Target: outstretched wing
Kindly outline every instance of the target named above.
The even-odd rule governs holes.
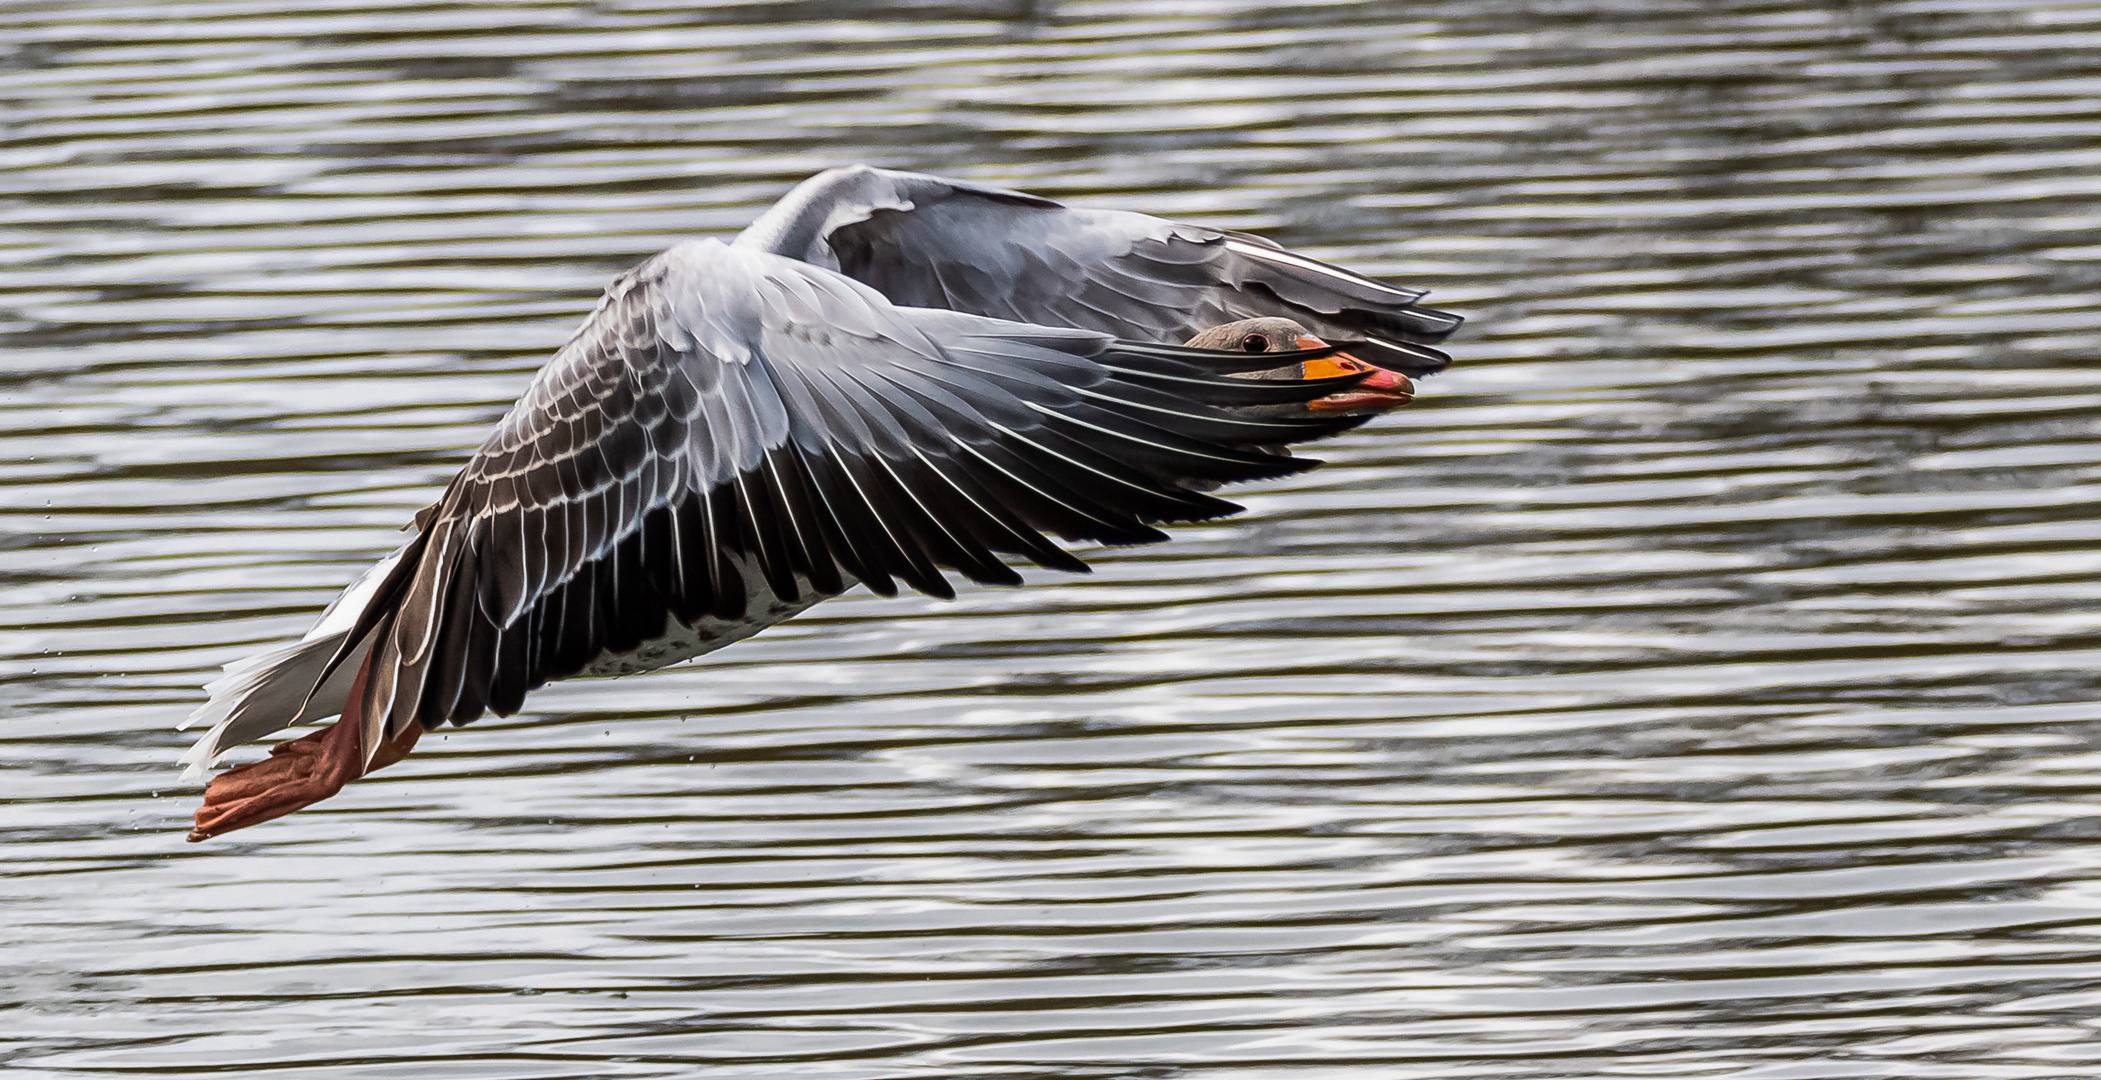
[[[1093,330],[1147,342],[1178,343],[1213,325],[1254,317],[1291,317],[1330,342],[1345,343],[1364,360],[1414,376],[1448,367],[1449,357],[1430,346],[1448,336],[1462,321],[1450,313],[1417,305],[1422,291],[1391,286],[1285,249],[1265,239],[1126,212],[1073,209],[1048,199],[926,175],[857,166],[827,171],[802,183],[739,236],[736,243],[833,269],[871,286],[897,305],[946,309],[1025,322]]]
[[[1273,448],[1343,430],[1364,418],[1256,419],[1234,413],[1241,406],[1307,402],[1353,383],[1356,377],[1275,383],[1225,377],[1248,363],[1245,355],[1116,342],[1102,334],[893,305],[873,290],[830,271],[763,252],[705,241],[679,245],[622,278],[449,486],[350,642],[375,641],[363,707],[369,747],[412,721],[429,726],[517,710],[528,690],[664,634],[668,621],[749,620],[757,604],[803,605],[861,582],[887,595],[901,583],[937,597],[954,595],[943,569],[985,583],[1020,583],[1001,554],[1068,571],[1086,568],[1046,536],[1124,544],[1163,539],[1153,523],[1211,518],[1239,509],[1195,488],[1294,472],[1312,465]]]

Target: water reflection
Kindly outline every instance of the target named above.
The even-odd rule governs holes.
[[[166,8],[34,4],[0,15],[0,441],[0,737],[7,744],[5,1060],[32,1075],[399,1072],[451,1076],[939,1076],[2059,1078],[2095,1072],[2097,554],[2101,413],[2092,10],[1992,3],[1233,6],[1109,5],[346,5],[303,12],[215,0]],[[733,230],[800,176],[849,159],[922,168],[1247,229],[1419,284],[1472,316],[1458,367],[1407,411],[1333,444],[1326,470],[1248,491],[1249,515],[1101,558],[1098,575],[935,601],[842,599],[694,668],[548,690],[516,721],[477,723],[311,812],[196,850],[180,842],[195,790],[175,786],[176,720],[214,666],[289,634],[383,549],[618,269],[682,236]]]

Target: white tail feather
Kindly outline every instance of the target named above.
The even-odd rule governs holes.
[[[399,548],[370,569],[326,609],[317,624],[301,641],[226,664],[221,677],[205,685],[209,698],[176,728],[181,731],[203,722],[211,727],[178,761],[185,766],[184,780],[201,780],[228,750],[291,726],[341,713],[347,700],[349,688],[371,645],[369,639],[361,644],[316,688],[323,670],[341,646],[379,585],[403,554]]]
[[[183,723],[184,728],[209,721],[213,726],[181,758],[185,780],[201,780],[227,751],[287,727],[340,713],[345,705],[351,683],[370,643],[358,649],[308,698],[327,663],[348,633],[344,632],[283,647],[228,667],[229,675],[206,685],[212,697]]]

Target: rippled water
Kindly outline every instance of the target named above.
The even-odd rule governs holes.
[[[2101,1074],[2101,612],[2101,8],[1995,0],[1189,5],[1164,0],[823,3],[17,3],[0,8],[0,802],[0,1070],[31,1076],[1380,1078],[1438,1077],[2053,1078]],[[1332,444],[1318,473],[1244,490],[1247,516],[1097,558],[1098,574],[933,602],[848,597],[699,664],[634,679],[550,687],[515,721],[483,720],[296,818],[191,847],[172,727],[217,665],[294,634],[424,503],[616,271],[680,237],[734,230],[803,174],[853,159],[960,174],[1068,198],[1241,227],[1422,286],[1473,319],[1416,406]]]

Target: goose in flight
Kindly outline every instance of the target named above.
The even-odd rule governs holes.
[[[193,842],[290,813],[407,754],[424,730],[518,711],[528,692],[555,678],[628,674],[666,666],[738,641],[854,586],[953,597],[948,571],[979,584],[1020,584],[1004,556],[1075,573],[1088,567],[1049,538],[1117,545],[1164,540],[1156,524],[1217,518],[1240,508],[1207,493],[1221,484],[1286,475],[1314,465],[1283,447],[1337,433],[1409,400],[1410,380],[1448,365],[1435,348],[1460,319],[1417,304],[1421,291],[1384,284],[1247,235],[1123,212],[1070,208],[1045,198],[935,177],[855,165],[806,180],[731,241],[684,241],[620,276],[434,503],[414,517],[415,536],[346,589],[303,640],[230,665],[188,722],[209,728],[183,759],[198,779],[230,749],[295,724],[341,718],[210,781],[189,838]]]

